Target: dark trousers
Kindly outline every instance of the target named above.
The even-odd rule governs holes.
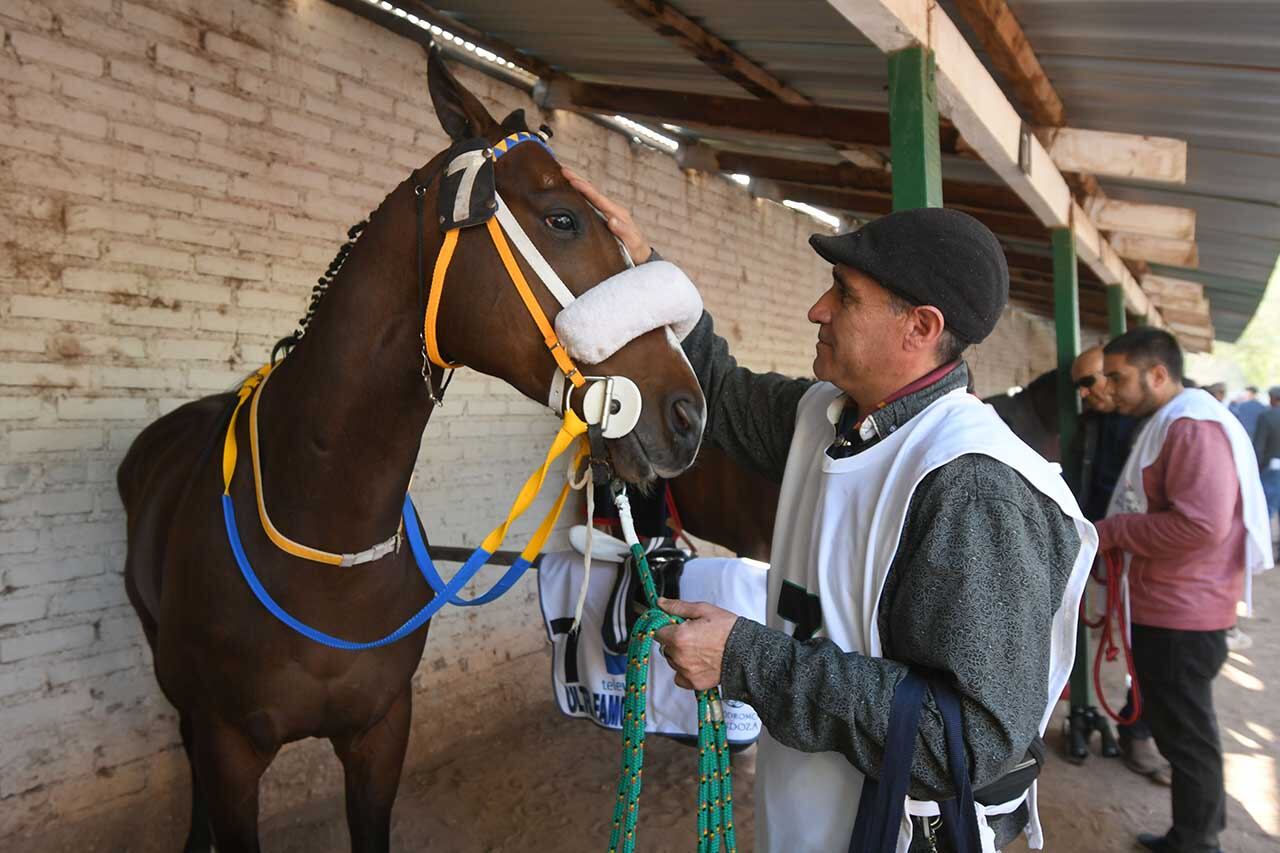
[[[1136,625],[1132,625],[1132,650],[1143,701],[1143,719],[1150,728],[1159,749],[1172,767],[1172,827],[1166,837],[1171,853],[1203,853],[1218,850],[1218,835],[1225,826],[1225,794],[1223,772],[1223,757],[1212,694],[1212,682],[1228,656],[1224,631],[1185,631]]]
[[[1136,740],[1149,740],[1152,736],[1150,728],[1144,719],[1140,717],[1131,724],[1127,725],[1118,723],[1117,728],[1121,735]],[[1126,700],[1125,704],[1119,713],[1120,718],[1124,719],[1132,716],[1133,704],[1133,692],[1131,688],[1126,693]]]

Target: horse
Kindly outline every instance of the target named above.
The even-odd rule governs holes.
[[[740,464],[718,447],[705,442],[691,467],[667,483],[683,531],[726,548],[739,556],[769,562],[774,521],[781,487],[752,469]]]
[[[432,51],[428,61],[428,88],[438,119],[454,144],[396,186],[342,249],[319,285],[289,352],[256,390],[257,432],[251,434],[247,417],[232,417],[238,396],[226,393],[190,402],[151,424],[135,439],[118,471],[118,486],[127,514],[126,589],[151,649],[159,687],[175,708],[192,776],[191,820],[184,851],[258,852],[258,781],[284,743],[310,737],[329,739],[344,769],[346,812],[353,851],[388,851],[392,812],[410,731],[413,675],[423,652],[430,620],[395,643],[363,651],[344,651],[313,642],[271,615],[241,576],[218,508],[252,519],[256,484],[279,529],[320,550],[335,551],[397,535],[424,428],[441,392],[444,369],[426,358],[430,342],[449,361],[498,377],[540,403],[559,362],[481,227],[456,232],[455,261],[444,293],[426,283],[446,240],[434,217],[450,157],[461,149],[492,151],[528,128],[520,110],[498,123]],[[241,525],[242,551],[273,600],[306,623],[361,641],[385,635],[434,598],[407,548],[388,549],[366,566],[318,566],[276,548],[261,523]],[[631,379],[643,406],[632,431],[602,443],[616,476],[632,483],[676,475],[693,461],[701,434],[704,402],[696,379],[666,327],[641,334],[583,373]],[[548,147],[527,144],[511,148],[489,173],[534,245],[576,297],[627,266],[625,254],[596,213],[566,181]],[[233,440],[239,448],[258,442],[261,470],[241,459],[226,490],[218,452]],[[435,337],[424,330],[423,301],[436,306]],[[545,291],[533,297],[545,316],[561,308]],[[583,419],[581,394],[570,404]]]
[[[727,548],[740,556],[768,562],[780,487],[760,474],[740,464],[716,446],[704,442],[693,465],[679,476],[667,482],[682,530],[700,538]],[[1050,370],[1036,378],[1016,394],[991,396],[984,399],[1022,440],[1050,461],[1060,460],[1057,414],[1056,370]]]
[[[1019,438],[1050,462],[1057,462],[1061,460],[1057,389],[1057,370],[1053,369],[1038,376],[1017,393],[995,395],[984,399]]]

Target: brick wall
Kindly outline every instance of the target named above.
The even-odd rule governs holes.
[[[230,387],[265,359],[275,338],[292,330],[310,289],[351,224],[446,143],[427,102],[421,48],[318,0],[51,0],[6,0],[0,6],[0,711],[0,840],[166,797],[185,816],[186,774],[173,713],[154,686],[149,657],[122,587],[124,529],[113,471],[142,426],[185,401]],[[631,209],[665,255],[686,268],[745,364],[799,374],[808,371],[812,336],[803,311],[825,286],[826,268],[804,244],[813,220],[749,195],[724,179],[680,173],[672,160],[572,114],[554,114],[556,152]],[[452,386],[449,406],[428,428],[414,494],[436,542],[474,545],[503,513],[515,487],[544,451],[556,425],[548,413],[493,380],[464,372]],[[416,680],[419,697],[410,761],[423,754],[433,731],[465,731],[485,724],[477,709],[528,702],[545,675],[535,590],[527,581],[498,604],[438,619]],[[1052,334],[1043,322],[1013,311],[975,358],[984,392],[1024,381],[1052,358]],[[337,766],[326,746],[308,742],[286,749],[264,784],[264,816],[338,785]],[[465,68],[458,75],[498,116],[519,106],[538,114],[521,92]]]

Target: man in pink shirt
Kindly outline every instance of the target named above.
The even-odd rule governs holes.
[[[1146,510],[1120,513],[1114,500],[1110,516],[1096,523],[1101,550],[1120,549],[1130,554],[1129,580],[1134,664],[1143,702],[1142,715],[1172,768],[1172,828],[1163,836],[1144,834],[1137,840],[1149,850],[1171,853],[1209,853],[1219,850],[1218,837],[1226,822],[1222,755],[1211,684],[1227,656],[1226,631],[1236,623],[1236,603],[1241,600],[1245,580],[1246,538],[1241,490],[1231,442],[1223,424],[1209,418],[1191,416],[1171,419],[1153,462],[1140,469]],[[1161,425],[1192,400],[1167,409],[1182,393],[1182,355],[1174,338],[1165,331],[1142,326],[1106,345],[1104,371],[1119,413],[1152,419],[1149,426]],[[1139,454],[1144,437],[1140,434],[1133,453]]]

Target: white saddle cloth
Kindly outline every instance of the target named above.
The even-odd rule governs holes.
[[[624,647],[619,656],[606,649],[603,627],[608,619],[612,636],[625,636],[626,595],[610,609],[610,595],[623,565],[594,559],[579,632],[569,633],[584,571],[582,556],[576,551],[545,553],[538,572],[541,607],[548,635],[554,647],[552,681],[557,707],[568,716],[588,718],[604,728],[621,729],[625,688],[626,656]],[[694,558],[686,561],[680,581],[680,598],[691,601],[706,601],[763,624],[767,589],[768,565],[748,559]],[[661,654],[651,655],[646,729],[648,733],[697,738],[696,699],[692,691],[675,686],[674,673]],[[728,742],[743,745],[755,742],[761,730],[760,720],[750,705],[728,700],[724,703]]]

